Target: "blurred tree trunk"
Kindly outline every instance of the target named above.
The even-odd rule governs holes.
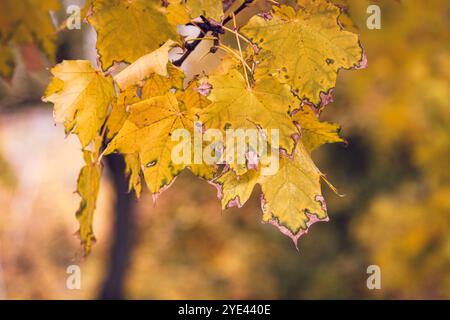
[[[114,218],[112,232],[113,241],[110,249],[109,260],[103,285],[99,294],[99,299],[122,299],[125,297],[124,292],[124,286],[132,249],[134,241],[133,236],[134,227],[136,202],[132,193],[128,192],[128,182],[125,176],[125,163],[122,155],[116,154],[112,154],[106,157],[106,165],[110,174],[116,197],[114,206]]]

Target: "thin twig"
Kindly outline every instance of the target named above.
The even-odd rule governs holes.
[[[250,84],[246,67],[245,67],[246,65],[245,60],[243,55],[241,46],[238,34],[236,20],[235,15],[236,14],[232,13],[234,29],[234,34],[235,34],[238,47],[240,56],[241,56],[241,61],[244,62],[243,64],[247,87],[250,88]]]
[[[105,148],[100,154],[97,159],[95,163],[98,164],[100,164],[102,159],[104,156],[107,150],[107,148]]]
[[[232,14],[236,15],[238,14],[243,10],[250,4],[255,0],[245,0]],[[232,20],[232,15],[228,15],[222,22],[222,26],[226,24]]]
[[[251,44],[251,41],[249,40],[245,37],[239,33],[236,34],[240,37],[238,38],[240,38],[244,41],[249,44]],[[229,28],[225,26],[222,26],[223,29],[232,33],[236,33],[235,32],[234,30]]]
[[[230,47],[219,45],[218,48],[223,50],[228,53],[230,53],[236,58],[251,72],[252,69],[251,68],[245,61],[246,60],[243,60],[241,56],[229,48]]]

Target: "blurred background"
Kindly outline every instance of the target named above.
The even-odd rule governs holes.
[[[348,144],[325,145],[313,155],[318,166],[345,197],[338,197],[324,187],[331,222],[314,225],[307,236],[301,238],[298,252],[290,239],[271,226],[260,223],[259,190],[255,190],[251,199],[243,208],[221,211],[214,187],[185,171],[159,199],[155,208],[150,194],[146,191],[139,202],[126,192],[120,161],[110,158],[105,169],[95,219],[94,228],[98,241],[89,257],[80,260],[79,240],[72,234],[79,228],[74,215],[80,199],[75,193],[77,176],[82,164],[80,146],[75,136],[64,137],[62,125],[55,126],[50,105],[41,104],[40,100],[50,75],[45,68],[64,59],[89,59],[95,62],[95,32],[84,24],[82,30],[60,31],[57,36],[56,62],[47,61],[31,44],[22,44],[14,51],[15,71],[6,79],[0,80],[0,299],[85,299],[90,298],[201,299],[300,299],[329,298],[336,299],[423,298],[450,299],[450,2],[437,0],[377,1],[350,0],[337,2],[346,5],[353,24],[345,17],[341,20],[345,27],[360,34],[370,65],[366,70],[340,71],[333,102],[324,112],[322,119],[340,123]],[[66,289],[67,267],[73,264],[81,266],[81,290]],[[381,30],[369,30],[366,26],[368,4],[381,6]],[[378,265],[381,269],[381,290],[367,290],[368,265]],[[61,21],[67,16],[64,8],[78,1],[66,1],[52,17]]]

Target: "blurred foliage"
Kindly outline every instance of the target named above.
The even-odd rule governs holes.
[[[353,140],[359,146],[352,151],[354,157],[361,157],[354,151],[364,152],[361,177],[352,182],[343,176],[336,181],[347,181],[345,193],[353,194],[351,203],[343,204],[340,210],[353,216],[350,229],[356,240],[366,252],[368,261],[381,267],[384,287],[381,293],[384,297],[406,298],[450,298],[450,233],[450,184],[448,166],[450,162],[450,36],[450,2],[434,1],[380,1],[382,16],[382,29],[371,31],[365,28],[362,13],[367,4],[363,1],[349,1],[349,13],[357,22],[369,61],[369,68],[360,75],[345,74],[344,84],[337,89],[334,119],[338,117],[350,139],[350,150]]]
[[[15,66],[13,50],[14,46],[21,47],[24,54],[24,59],[32,60],[34,53],[29,53],[33,44],[38,46],[47,56],[52,62],[55,58],[57,47],[55,43],[56,38],[55,29],[49,11],[57,11],[60,7],[60,0],[23,0],[19,1],[9,0],[2,0],[0,3],[0,75],[8,79],[12,74]],[[35,62],[31,65],[37,64]]]

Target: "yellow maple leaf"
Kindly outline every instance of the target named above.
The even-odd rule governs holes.
[[[169,51],[176,43],[169,39],[164,45],[152,52],[141,57],[134,62],[119,73],[113,77],[115,81],[121,90],[125,90],[132,86],[142,86],[146,78],[153,74],[157,74],[163,76],[168,76],[167,65],[169,61]]]
[[[293,109],[297,102],[295,98],[291,93],[288,86],[281,84],[271,77],[266,77],[256,80],[254,86],[249,88],[246,83],[244,76],[235,69],[231,69],[227,74],[209,77],[209,81],[212,86],[212,89],[208,99],[213,102],[200,112],[200,120],[204,123],[207,128],[212,128],[224,131],[229,128],[238,129],[254,129],[258,127],[269,130],[274,129],[278,129],[280,138],[279,146],[290,154],[294,148],[295,142],[292,136],[298,133],[297,129],[288,114],[289,110]]]
[[[187,24],[190,20],[189,14],[186,6],[185,5],[184,0],[172,0],[168,3],[167,10],[167,18],[170,24],[174,26],[182,25]]]
[[[172,148],[179,142],[171,140],[171,134],[178,129],[185,129],[192,133],[194,129],[194,123],[197,119],[196,112],[207,103],[205,98],[195,91],[192,84],[185,91],[176,93],[169,92],[164,95],[150,98],[129,106],[129,115],[122,128],[107,147],[105,154],[118,151],[124,154],[138,154],[145,180],[151,192],[156,196],[171,184],[175,178],[186,165],[182,164],[177,164],[172,161]],[[202,176],[208,174],[201,171]]]
[[[83,151],[83,154],[86,165],[81,169],[77,184],[77,192],[82,199],[81,200],[80,206],[76,213],[76,216],[79,222],[80,227],[78,232],[80,237],[80,240],[84,250],[84,255],[88,255],[90,253],[93,242],[95,242],[95,237],[93,231],[93,220],[100,183],[101,174],[102,172],[100,164],[93,161],[91,156],[91,152],[87,151]]]
[[[303,109],[297,111],[292,117],[294,122],[298,124],[301,134],[301,140],[306,149],[310,152],[327,143],[344,142],[346,141],[339,136],[340,126],[329,122],[321,122],[318,117],[309,106],[304,106]]]
[[[102,68],[105,70],[111,67],[114,62],[123,62],[132,63],[142,56],[151,52],[159,47],[169,39],[177,39],[176,27],[168,20],[167,9],[163,7],[161,0],[93,0],[92,13],[87,18],[89,23],[94,27],[97,32],[97,48],[102,64]]]
[[[242,27],[242,32],[261,48],[269,51],[274,55],[268,63],[271,72],[275,71],[279,73],[279,80],[289,84],[301,99],[307,99],[315,105],[319,105],[321,100],[321,94],[325,94],[335,86],[338,69],[349,69],[358,66],[364,56],[356,34],[341,29],[337,20],[340,14],[339,8],[325,0],[298,0],[298,10],[288,6],[274,7],[271,19],[267,20],[259,16],[253,17],[246,26]]]
[[[290,237],[296,245],[299,237],[308,231],[309,226],[318,221],[328,221],[326,206],[321,191],[320,180],[322,175],[313,162],[308,152],[302,143],[298,143],[292,159],[284,156],[280,157],[279,169],[275,175],[262,175],[260,170],[248,170],[245,174],[238,176],[232,170],[227,172],[214,181],[224,209],[235,206],[240,207],[248,200],[255,185],[260,183],[262,192],[261,197],[261,205],[263,213],[263,221],[277,226],[282,233]]]
[[[67,133],[74,133],[78,135],[83,148],[85,147],[96,137],[106,118],[109,104],[113,99],[115,95],[115,91],[111,78],[104,75],[94,69],[89,61],[83,60],[76,60],[72,61],[64,61],[50,70],[54,77],[46,90],[43,101],[54,103],[54,121],[63,123]]]
[[[187,0],[186,5],[192,18],[200,17],[198,16],[202,15],[207,18],[211,18],[218,22],[222,19],[224,14],[223,9],[222,0]]]

